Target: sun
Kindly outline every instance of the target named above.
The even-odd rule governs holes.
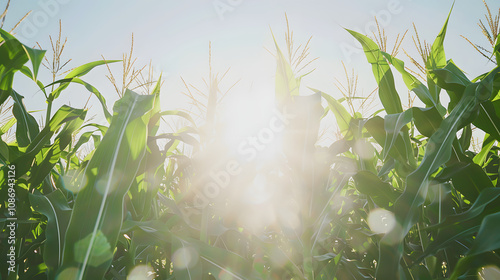
[[[285,124],[281,119],[274,102],[274,94],[266,94],[251,92],[247,94],[237,94],[227,101],[223,106],[220,116],[221,121],[224,128],[222,138],[225,144],[225,148],[230,151],[240,160],[245,162],[249,162],[257,159],[263,161],[271,161],[282,153],[282,133],[285,128]]]

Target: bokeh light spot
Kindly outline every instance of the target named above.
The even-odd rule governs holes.
[[[394,215],[393,213],[389,211],[384,209],[378,208],[379,209],[375,209],[369,213],[368,219],[368,223],[371,230],[375,233],[384,233],[384,234],[392,230],[396,224],[396,220]]]
[[[77,279],[79,273],[79,269],[75,267],[71,267],[64,269],[62,272],[57,275],[56,279],[59,280],[64,280]]]
[[[494,266],[487,266],[480,269],[479,274],[482,280],[496,280],[500,279],[500,270],[498,267]]]
[[[194,248],[190,247],[184,247],[177,250],[176,251],[173,255],[172,259],[173,263],[173,266],[178,269],[184,269],[192,267],[198,262],[199,256],[197,252]]]
[[[135,267],[134,267],[127,277],[127,280],[150,280],[154,279],[154,273],[150,266],[144,265],[139,265]]]

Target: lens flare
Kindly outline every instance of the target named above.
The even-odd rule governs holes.
[[[150,280],[154,279],[154,273],[150,266],[144,265],[139,265],[135,267],[134,267],[132,271],[128,274],[127,280]]]
[[[199,256],[197,252],[194,248],[190,247],[185,247],[178,249],[173,255],[172,260],[174,268],[183,269],[189,268],[193,266],[198,262]]]
[[[267,201],[271,198],[273,194],[268,185],[266,175],[258,174],[254,179],[251,185],[246,189],[245,194],[245,199],[248,203],[253,204],[261,204]]]
[[[373,232],[378,234],[382,233],[384,234],[392,230],[396,224],[396,220],[394,215],[393,213],[389,211],[384,209],[379,208],[372,211],[371,211],[368,217],[368,223],[370,228]]]
[[[356,142],[353,148],[355,152],[359,155],[359,157],[365,160],[369,160],[375,156],[375,150],[373,146],[368,142],[366,140],[362,139],[357,141]]]
[[[495,280],[500,279],[500,270],[498,267],[494,266],[487,266],[480,269],[479,274],[480,278],[484,280]]]
[[[224,140],[229,148],[236,150],[240,145],[246,141],[248,148],[260,149],[260,147],[265,144],[260,142],[267,142],[272,135],[268,130],[262,130],[269,126],[268,124],[272,116],[273,103],[271,99],[263,99],[253,95],[245,95],[238,98],[234,98],[226,100],[222,111],[222,121],[225,125],[225,131]],[[254,137],[258,139],[256,141],[252,141]],[[249,142],[248,137],[252,137],[252,138]],[[246,104],[243,106],[240,104]]]

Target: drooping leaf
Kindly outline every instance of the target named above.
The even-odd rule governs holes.
[[[32,63],[33,73],[32,79],[37,82],[37,78],[40,65],[41,65],[46,51],[44,50],[35,49],[24,46],[23,47],[27,54],[29,59]]]
[[[196,127],[196,123],[192,117],[187,113],[182,111],[176,110],[168,110],[166,111],[162,111],[161,114],[163,116],[177,116],[185,119],[189,121],[193,126],[194,127]]]
[[[36,80],[36,76],[41,62],[46,51],[33,49],[26,46],[21,43],[13,36],[4,30],[0,28],[0,41],[3,43],[0,47],[0,106],[12,93],[13,78],[15,72],[22,69],[23,65],[31,59],[33,68],[34,80]]]
[[[321,95],[327,102],[330,109],[334,114],[338,125],[341,132],[345,137],[349,129],[352,118],[352,117],[341,103],[329,95],[323,92],[313,89],[310,90],[321,93]]]
[[[49,100],[54,100],[60,95],[62,91],[68,87],[70,83],[77,83],[83,85],[87,90],[95,95],[101,104],[102,109],[105,116],[109,123],[111,116],[108,110],[105,99],[99,91],[95,87],[88,83],[78,78],[80,76],[85,75],[83,74],[73,77],[69,77],[67,76],[63,79],[54,82],[44,87],[46,88],[56,84],[60,84],[60,86],[53,91],[49,96]],[[103,64],[101,63],[91,63],[94,67]],[[85,71],[90,71],[93,67],[90,68],[84,67]],[[115,61],[108,61],[108,63],[113,62],[117,62]],[[78,72],[73,74],[78,74]]]

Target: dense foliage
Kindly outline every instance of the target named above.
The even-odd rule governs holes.
[[[244,159],[225,148],[221,135],[228,133],[224,119],[217,115],[217,80],[211,75],[204,123],[200,125],[188,113],[181,111],[162,111],[160,107],[160,78],[149,94],[141,95],[127,89],[110,111],[102,94],[82,78],[92,69],[114,61],[96,61],[75,68],[63,78],[47,85],[36,78],[46,51],[30,48],[0,29],[0,104],[12,103],[12,116],[0,124],[2,135],[15,130],[15,139],[0,141],[1,253],[1,279],[363,279],[495,279],[493,267],[500,267],[500,234],[500,191],[498,187],[500,126],[499,66],[471,80],[451,59],[446,59],[443,44],[448,23],[447,19],[425,60],[426,78],[420,79],[407,69],[402,61],[383,50],[367,36],[348,30],[361,44],[378,85],[378,95],[386,114],[363,117],[360,112],[350,112],[345,108],[346,98],[338,99],[312,87],[310,95],[299,95],[301,78],[291,69],[293,64],[276,45],[276,114],[269,127],[257,132],[264,148],[268,135],[280,135],[282,150],[270,160],[263,160],[250,150]],[[52,102],[62,94],[70,94],[71,84],[84,85],[101,104],[108,125],[86,122],[86,109],[63,106],[52,112]],[[24,105],[23,96],[12,88],[14,75],[25,75],[35,82],[47,98],[47,121],[41,126]],[[316,145],[320,121],[328,114],[334,115],[342,137],[327,148]],[[400,78],[425,106],[404,110],[394,81]],[[160,118],[183,118],[187,125],[175,133],[159,133]],[[255,186],[272,190],[272,200],[248,202],[248,190]],[[483,131],[485,136],[480,152],[470,150],[473,127]],[[500,40],[497,36],[491,58],[498,64],[500,60]],[[15,264],[12,272],[8,272],[10,247],[15,246]],[[82,158],[77,151],[91,140],[93,149]],[[15,243],[8,243],[13,216],[15,220]],[[442,104],[440,97],[443,93],[449,96],[449,104]]]

